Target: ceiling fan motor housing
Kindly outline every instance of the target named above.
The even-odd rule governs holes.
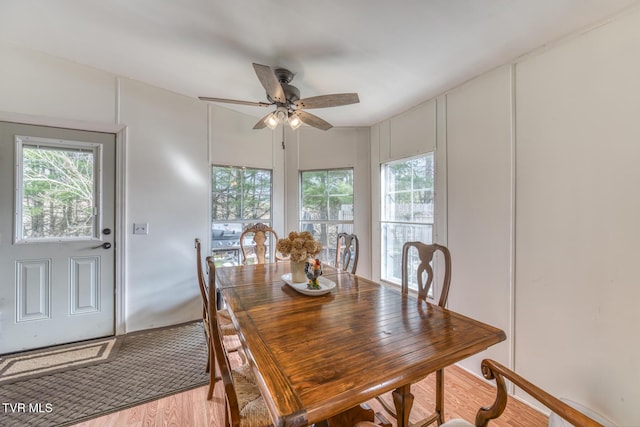
[[[281,84],[286,84],[290,83],[293,79],[294,75],[295,74],[286,69],[282,68],[274,69],[274,73],[276,77]]]
[[[282,104],[283,105],[289,105],[300,99],[300,92],[298,88],[294,86],[285,83],[281,83],[282,88],[287,101],[287,103],[276,103],[267,92],[267,98],[269,102],[274,103],[278,105]]]
[[[294,86],[289,84],[293,79],[294,73],[286,69],[282,68],[274,69],[274,74],[278,80],[283,90],[287,102],[281,104],[288,106],[300,99],[300,92],[298,88]],[[267,92],[267,99],[271,102],[280,105],[280,103],[275,102]]]

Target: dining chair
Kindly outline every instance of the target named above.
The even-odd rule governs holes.
[[[195,245],[197,258],[196,261],[198,281],[203,305],[202,313],[204,334],[207,344],[208,354],[205,371],[210,373],[210,382],[208,394],[208,399],[212,398],[215,382],[220,378],[216,378],[215,365],[211,363],[213,350],[211,346],[211,336],[208,318],[210,313],[209,306],[211,303],[216,304],[215,299],[211,300],[209,296],[208,288],[212,286],[215,293],[215,270],[212,278],[209,270],[209,285],[206,283],[202,264],[201,247],[201,242],[199,238],[195,238]],[[229,314],[226,310],[216,310],[216,314],[219,319],[222,332],[224,336],[237,336],[237,331],[231,321]],[[227,351],[233,352],[237,351],[243,363],[246,361],[241,349],[241,345],[238,339],[227,343]]]
[[[268,427],[273,425],[268,409],[258,387],[250,365],[245,363],[238,367],[232,368],[224,344],[219,320],[216,314],[216,304],[212,302],[209,306],[209,314],[208,319],[211,345],[213,350],[211,364],[217,363],[224,388],[225,410],[225,427]],[[214,286],[209,286],[208,293],[208,301],[215,301],[216,293]]]
[[[402,253],[402,293],[407,294],[409,290],[409,269],[419,261],[415,271],[415,276],[419,301],[426,301],[430,290],[435,293],[433,287],[435,276],[433,266],[435,261],[434,256],[438,252],[443,255],[444,267],[438,302],[439,307],[445,307],[447,302],[451,279],[451,255],[449,249],[445,246],[437,244],[427,244],[417,241],[404,243]],[[444,369],[436,370],[436,395],[434,412],[428,417],[415,424],[415,426],[426,426],[436,422],[440,426],[444,421]],[[377,399],[390,415],[396,418],[395,408],[379,395]],[[417,251],[418,258],[410,257],[412,247]]]
[[[496,381],[496,397],[492,406],[483,406],[477,411],[474,424],[462,419],[452,419],[444,423],[441,427],[487,427],[490,420],[500,417],[507,407],[508,399],[505,378],[541,403],[559,417],[575,426],[588,427],[602,427],[609,422],[596,415],[589,416],[552,395],[494,360],[486,359],[481,362],[481,368],[484,378]],[[355,427],[373,427],[378,425],[368,422],[359,422]],[[469,398],[475,402],[474,395]]]
[[[335,267],[344,271],[348,271],[353,274],[356,273],[359,254],[359,241],[357,235],[343,232],[338,233],[336,247],[336,254]]]
[[[270,227],[262,223],[257,223],[246,228],[242,233],[240,237],[240,246],[243,259],[243,264],[247,265],[250,259],[255,259],[257,264],[265,264],[268,256],[270,257],[269,247],[274,248],[278,238],[277,232]],[[245,237],[248,237],[249,235],[253,235],[253,244],[245,245]],[[279,256],[274,250],[274,257],[276,261],[283,260],[285,259]]]

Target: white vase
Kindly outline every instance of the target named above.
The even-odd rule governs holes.
[[[305,274],[305,268],[306,260],[304,261],[291,261],[290,263],[291,267],[292,281],[296,283],[307,283],[307,278]]]

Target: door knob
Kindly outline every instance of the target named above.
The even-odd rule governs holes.
[[[106,249],[110,249],[112,246],[112,244],[108,242],[106,242],[101,245],[94,247],[94,249],[98,249],[101,248]]]

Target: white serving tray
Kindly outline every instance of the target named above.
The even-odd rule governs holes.
[[[292,281],[292,276],[290,272],[281,276],[282,280],[295,290],[305,295],[315,296],[322,295],[326,294],[330,292],[336,287],[336,283],[332,281],[321,276],[318,279],[318,283],[321,289],[311,289],[307,287],[307,282],[302,282],[298,283]]]

